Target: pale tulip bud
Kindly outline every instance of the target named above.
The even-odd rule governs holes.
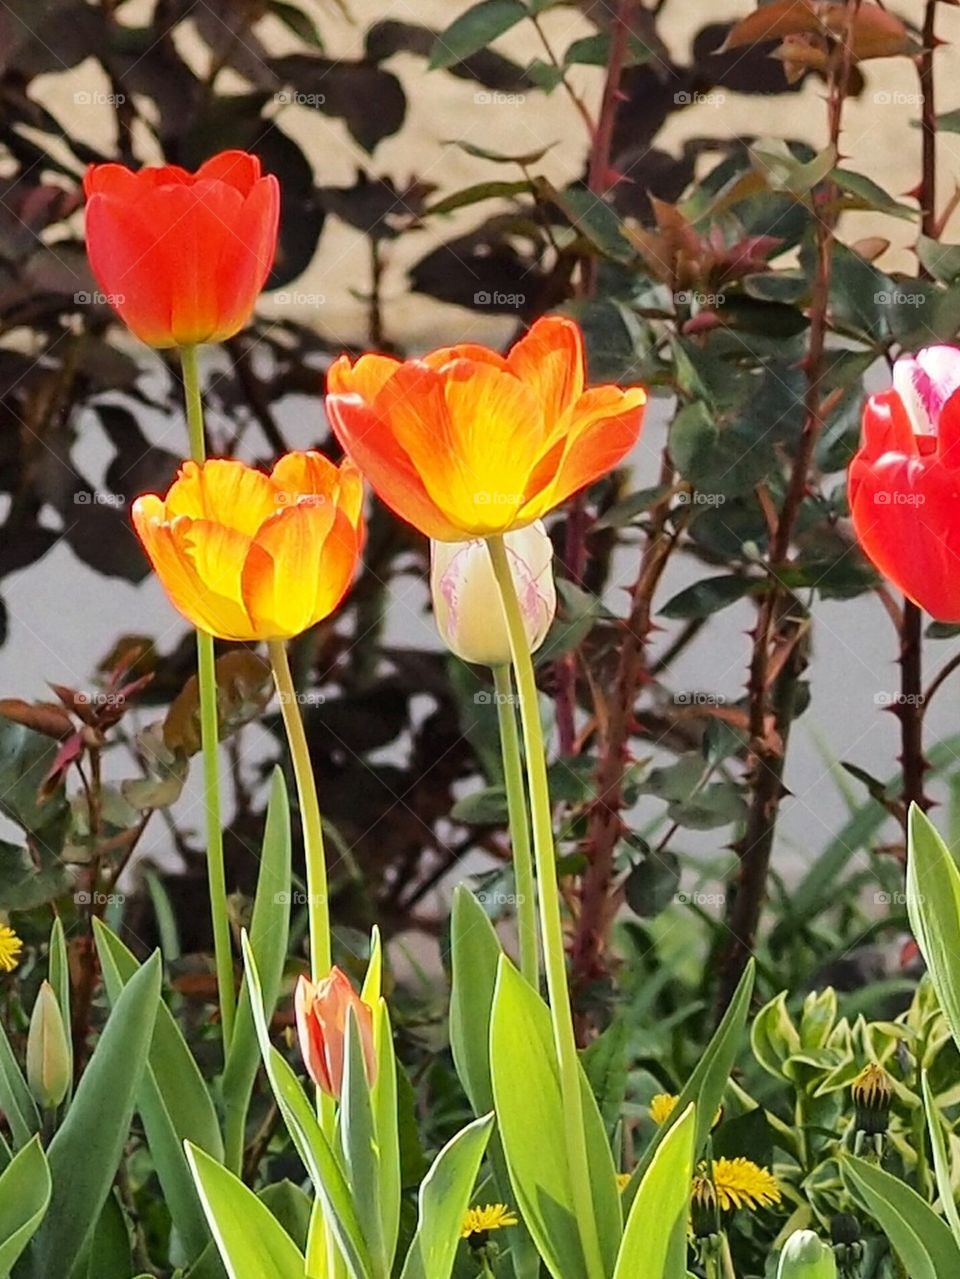
[[[32,1093],[42,1109],[54,1109],[62,1102],[67,1093],[71,1078],[71,1056],[65,1025],[56,995],[49,982],[43,981],[32,1012],[26,1049],[27,1080]]]
[[[815,1233],[809,1230],[797,1230],[788,1238],[780,1257],[777,1279],[836,1279],[837,1273],[836,1263],[832,1249],[821,1241]]]
[[[482,539],[462,542],[431,542],[431,587],[437,628],[446,645],[463,661],[495,667],[509,663],[511,654],[507,626],[487,545]],[[504,540],[531,653],[542,645],[556,611],[557,599],[552,567],[553,547],[541,520],[505,535]]]
[[[358,996],[346,975],[335,966],[328,977],[315,985],[304,976],[299,979],[295,994],[295,1012],[301,1055],[311,1079],[325,1093],[339,1099],[343,1082],[347,1018],[348,1010],[352,1010],[360,1037],[368,1082],[372,1085],[376,1078],[377,1066],[374,1044],[372,1010]]]

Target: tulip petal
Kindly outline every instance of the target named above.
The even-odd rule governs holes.
[[[389,423],[357,394],[334,394],[327,397],[326,408],[333,430],[345,451],[368,479],[384,502],[399,516],[429,536],[442,540],[458,540],[463,536],[458,527],[443,513],[429,495],[423,481],[410,458],[396,440]]]
[[[580,329],[573,321],[561,316],[545,316],[538,320],[510,351],[507,362],[512,372],[531,388],[542,407],[543,415],[549,429],[559,423],[583,393],[584,385],[585,357]]]
[[[563,450],[558,458],[556,442],[544,460],[547,466],[557,465],[552,481],[546,483],[543,464],[535,471],[528,489],[531,497],[520,512],[525,522],[542,515],[619,464],[635,445],[640,433],[646,401],[645,392],[639,388],[624,390],[610,386],[601,386],[584,392],[573,409],[569,426],[563,433]],[[537,493],[536,486],[542,483],[543,487]]]
[[[289,638],[302,632],[320,620],[315,611],[318,582],[327,580],[329,567],[325,559],[325,544],[336,517],[336,508],[330,501],[317,504],[305,502],[285,509],[265,524],[258,533],[255,554],[248,557],[242,572],[242,595],[247,610],[264,636],[272,639]],[[346,580],[338,576],[338,592],[331,608],[336,606],[348,586],[355,558],[351,558]],[[338,560],[337,571],[343,566]]]
[[[474,363],[487,364],[506,372],[510,371],[507,360],[496,352],[479,344],[465,343],[438,349],[422,357],[422,362],[439,371],[456,360],[465,359]]]
[[[209,180],[223,182],[239,191],[241,195],[247,196],[254,186],[261,178],[261,167],[259,157],[241,150],[229,150],[218,153],[204,162],[196,172],[195,181]]]
[[[173,278],[158,269],[158,256],[155,250],[154,235],[141,209],[104,194],[95,193],[86,205],[86,234],[88,255],[93,274],[100,288],[133,333],[145,343],[158,347],[172,346],[171,325]]]
[[[922,349],[914,355],[902,356],[895,361],[893,372],[893,386],[902,399],[916,434],[936,434],[940,414],[946,402],[960,386],[960,350],[952,346],[936,345]]]
[[[184,463],[177,479],[168,492],[165,504],[168,520],[187,515],[190,519],[215,521],[252,539],[260,526],[276,513],[280,504],[274,486],[269,478],[261,472],[228,459],[210,459],[201,466],[192,461]]]
[[[280,204],[279,184],[272,175],[258,181],[246,197],[234,224],[221,233],[219,261],[211,282],[218,294],[217,326],[209,340],[222,342],[246,326],[258,295],[266,282],[273,265],[276,251]]]
[[[327,371],[326,386],[328,393],[338,395],[356,394],[371,404],[387,381],[401,365],[400,361],[392,357],[373,353],[362,355],[353,366],[346,354],[337,358]]]

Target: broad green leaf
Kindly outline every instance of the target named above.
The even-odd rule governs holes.
[[[183,1142],[188,1140],[222,1161],[223,1145],[214,1104],[196,1062],[172,1013],[161,999],[147,1062],[137,1095],[137,1104],[163,1193],[187,1259],[194,1260],[209,1242],[209,1232],[184,1153]],[[113,1005],[140,969],[136,959],[122,941],[99,920],[94,919],[94,932],[108,998]]]
[[[923,1199],[902,1181],[876,1166],[852,1156],[845,1156],[841,1163],[842,1172],[868,1210],[877,1220],[906,1269],[911,1279],[954,1279],[960,1272],[960,1251],[948,1228]]]
[[[302,1252],[306,1244],[307,1234],[313,1201],[301,1187],[285,1180],[267,1185],[257,1191],[257,1196]],[[212,1238],[196,1263],[190,1268],[186,1279],[224,1279],[225,1272],[216,1243]]]
[[[952,855],[929,819],[918,806],[912,804],[909,816],[907,879],[907,908],[912,929],[926,964],[941,1007],[956,1043],[960,1046],[960,874]]]
[[[63,1258],[78,1257],[96,1224],[120,1163],[156,1022],[161,977],[160,956],[157,951],[130,980],[117,999],[64,1120],[50,1144],[47,1154],[52,1182],[51,1206],[28,1251],[34,1279],[46,1279],[62,1271]]]
[[[473,1121],[463,1129],[441,1150],[420,1187],[418,1225],[401,1273],[401,1279],[450,1279],[464,1218],[493,1125],[493,1115],[488,1115]]]
[[[379,1197],[385,1256],[390,1269],[396,1252],[399,1233],[402,1191],[401,1160],[399,1125],[397,1068],[390,1020],[386,1002],[381,998],[373,1011],[374,1023],[374,1040],[378,1070],[372,1093],[375,1127],[379,1153]]]
[[[271,1044],[263,1007],[255,959],[245,933],[242,939],[246,978],[251,994],[251,1003],[261,1051],[274,1095],[292,1140],[310,1176],[342,1252],[352,1279],[382,1279],[369,1255],[350,1192],[339,1163],[320,1127],[315,1112],[288,1063]]]
[[[305,1262],[303,1256],[293,1241],[263,1203],[238,1178],[200,1149],[187,1142],[186,1153],[208,1221],[230,1279],[304,1279]]]
[[[452,1053],[457,1072],[475,1115],[479,1116],[493,1109],[493,1090],[490,1067],[490,1025],[501,947],[492,923],[475,896],[462,884],[454,892],[451,920],[451,955],[452,981],[450,1005],[450,1038]]]
[[[291,828],[288,798],[282,771],[277,767],[273,773],[262,846],[259,872],[249,934],[249,938],[260,976],[266,1020],[272,1019],[280,990],[289,940],[291,864]],[[242,1150],[246,1117],[260,1059],[256,1030],[251,1008],[248,986],[245,982],[240,993],[233,1037],[222,1082],[222,1093],[227,1114],[227,1127],[232,1139],[231,1160],[237,1160]]]
[[[493,1088],[490,1067],[490,1024],[501,946],[491,921],[472,892],[460,884],[454,892],[451,926],[451,955],[452,983],[450,1009],[450,1040],[457,1072],[476,1118],[494,1109]],[[535,1247],[523,1223],[514,1229],[511,1245],[511,1262],[517,1279],[528,1279],[539,1274],[540,1268]],[[510,1194],[510,1180],[499,1131],[495,1131],[490,1140],[488,1156],[493,1167],[498,1194],[503,1202]]]
[[[940,1112],[925,1070],[922,1074],[922,1091],[933,1156],[937,1184],[943,1212],[949,1225],[956,1243],[960,1248],[960,1214],[957,1209],[952,1181],[949,1151],[944,1135]]]
[[[39,1137],[33,1137],[14,1158],[0,1177],[0,1279],[6,1279],[15,1263],[36,1231],[46,1212],[51,1198],[51,1179],[46,1156],[41,1146]]]
[[[84,1251],[71,1273],[71,1279],[120,1279],[128,1274],[132,1267],[130,1235],[126,1219],[114,1190],[108,1196],[101,1211],[96,1227],[89,1239]]]
[[[452,24],[437,36],[430,62],[431,69],[443,69],[451,67],[483,49],[492,41],[503,34],[528,16],[528,10],[521,0],[482,0],[454,20]]]
[[[680,1094],[678,1102],[667,1121],[659,1127],[624,1194],[625,1201],[630,1204],[642,1177],[652,1160],[659,1145],[666,1137],[691,1102],[696,1105],[696,1135],[694,1147],[694,1159],[698,1157],[705,1144],[728,1082],[731,1070],[744,1041],[746,1023],[755,976],[755,962],[751,959],[719,1026]]]
[[[9,1123],[15,1148],[25,1146],[40,1128],[40,1116],[33,1098],[9,1041],[2,1023],[0,1021],[0,1108]]]
[[[496,1113],[516,1202],[549,1270],[558,1279],[589,1273],[581,1244],[564,1136],[565,1124],[557,1060],[549,1009],[504,955],[500,960],[491,1026],[491,1063]],[[622,1231],[621,1205],[611,1151],[597,1103],[581,1067],[581,1097],[594,1212],[606,1273],[612,1273]]]
[[[350,1008],[345,1029],[344,1071],[338,1120],[339,1135],[345,1173],[347,1177],[366,1246],[379,1271],[387,1273],[390,1268],[384,1250],[379,1198],[380,1180],[379,1154],[370,1089],[367,1080],[363,1051],[356,1017]]]
[[[49,964],[48,979],[55,993],[66,1032],[66,1039],[71,1079],[73,1074],[73,1052],[71,1028],[70,976],[68,958],[62,920],[57,916],[52,927],[49,948]],[[72,1086],[66,1097],[68,1102],[72,1091]]]
[[[641,1274],[647,1279],[672,1279],[681,1272],[686,1255],[686,1228],[694,1159],[694,1145],[696,1130],[694,1107],[690,1104],[674,1124],[666,1138],[660,1143],[636,1193],[626,1224],[613,1279],[632,1279]]]
[[[371,933],[370,955],[361,992],[361,998],[372,1010],[378,1006],[382,992],[383,966],[382,942],[379,928],[374,924]]]

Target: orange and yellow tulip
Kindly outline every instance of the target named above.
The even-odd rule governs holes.
[[[281,458],[269,476],[237,460],[186,461],[165,498],[150,494],[137,498],[132,511],[135,529],[174,607],[198,629],[223,639],[237,641],[284,640],[301,633],[331,613],[341,601],[353,577],[363,543],[362,477],[349,460],[338,467],[316,452],[293,452]]]
[[[646,397],[642,388],[621,389],[611,385],[586,388],[583,340],[578,326],[567,318],[552,316],[538,320],[505,357],[479,345],[456,345],[407,362],[376,354],[363,355],[355,364],[341,356],[328,371],[327,410],[336,435],[385,503],[424,534],[440,542],[497,536],[530,524],[611,469],[629,452],[639,435]]]
[[[131,171],[118,164],[91,165],[85,176],[87,251],[94,275],[106,297],[135,335],[147,344],[160,348],[223,341],[246,326],[275,259],[280,199],[277,178],[261,175],[259,158],[242,151],[228,151],[212,157],[193,174],[173,164]]]
[[[348,1012],[352,1010],[360,1037],[368,1082],[372,1085],[375,1081],[377,1069],[371,1008],[358,996],[346,975],[338,967],[333,967],[328,977],[316,984],[301,975],[295,991],[295,1015],[301,1054],[308,1073],[317,1087],[334,1098],[340,1098],[343,1081],[347,1019]]]

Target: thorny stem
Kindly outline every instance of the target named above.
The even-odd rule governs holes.
[[[795,705],[796,684],[806,661],[801,647],[806,624],[798,614],[799,604],[776,575],[788,558],[797,519],[806,493],[815,448],[823,425],[821,413],[824,364],[837,211],[836,187],[831,183],[822,191],[820,201],[814,204],[816,260],[811,302],[809,347],[805,363],[806,383],[803,424],[783,502],[772,534],[769,556],[772,583],[760,603],[748,684],[752,797],[743,837],[738,841],[739,871],[730,891],[726,923],[731,935],[722,959],[717,1011],[720,1015],[729,1002],[751,954],[766,893],[768,873],[782,794],[786,751]],[[851,32],[861,0],[850,0],[842,43],[835,48],[830,71],[828,106],[829,143],[837,149],[852,60]],[[787,655],[777,676],[771,680],[772,660]]]
[[[227,900],[219,783],[217,687],[213,636],[197,630],[198,678],[206,820],[208,877],[218,991],[225,1058],[232,1042],[236,1002],[233,962]],[[206,456],[203,411],[196,346],[180,349],[191,456],[195,462],[202,463]]]

